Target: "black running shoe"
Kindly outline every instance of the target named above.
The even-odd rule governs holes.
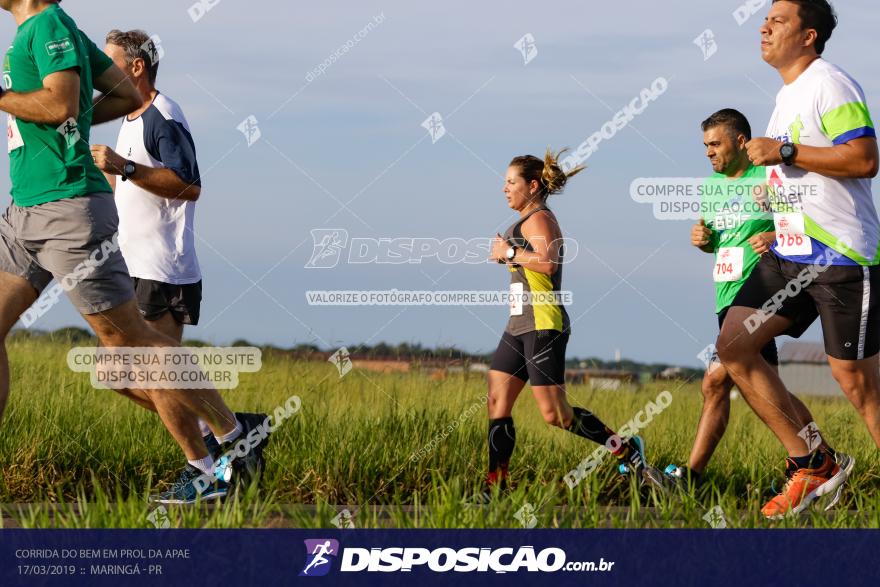
[[[269,441],[268,414],[236,413],[236,418],[242,427],[242,434],[234,440],[223,444],[221,448],[221,455],[217,462],[217,470],[221,473],[219,477],[234,486],[248,486],[260,475],[265,468],[265,461],[263,452]]]

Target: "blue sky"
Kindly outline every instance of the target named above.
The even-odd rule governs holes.
[[[478,3],[328,2],[301,5],[275,0],[253,3],[220,0],[195,23],[187,12],[190,2],[68,1],[63,6],[98,44],[110,28],[143,28],[160,37],[166,54],[160,68],[158,87],[182,105],[196,140],[204,188],[197,210],[197,245],[204,276],[203,323],[186,334],[221,344],[239,338],[288,346],[301,341],[328,347],[365,340],[458,346],[471,351],[493,351],[507,318],[504,307],[320,308],[307,306],[306,289],[506,289],[506,272],[495,265],[445,265],[433,259],[410,265],[340,265],[326,270],[304,269],[312,253],[311,229],[345,229],[351,237],[486,238],[513,219],[501,192],[503,172],[512,156],[581,143],[660,75],[670,81],[668,90],[588,160],[588,167],[552,204],[568,237],[578,240],[580,255],[565,267],[565,288],[574,292],[569,356],[613,357],[616,348],[627,358],[698,366],[696,354],[716,337],[710,259],[689,246],[689,222],[656,221],[650,208],[629,197],[629,183],[637,177],[700,176],[708,173],[698,122],[720,107],[737,107],[747,115],[759,136],[766,127],[781,80],[759,57],[758,30],[767,6],[740,27],[733,17],[740,1],[598,3],[556,2],[551,9],[533,2],[508,2],[501,8]],[[860,81],[876,113],[880,86],[868,47],[880,22],[875,5],[865,0],[838,1],[841,21],[825,55]],[[379,15],[385,18],[310,84],[306,75]],[[33,326],[47,329],[84,323],[65,301]],[[442,114],[448,134],[433,144],[420,123],[433,111]],[[533,34],[539,54],[526,66],[513,44],[527,33]],[[262,137],[249,148],[237,127],[249,115],[257,117]],[[707,28],[713,31],[718,51],[707,61],[693,41]],[[115,144],[116,122],[94,130],[93,143]],[[15,23],[4,13],[0,33],[11,40]],[[8,159],[1,158],[2,192],[8,193]],[[816,326],[805,337],[820,340]]]

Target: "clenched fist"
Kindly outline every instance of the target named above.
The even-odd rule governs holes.
[[[775,232],[767,232],[763,233],[760,233],[753,236],[748,241],[753,250],[756,254],[761,255],[770,250],[776,239]]]
[[[91,152],[93,160],[98,168],[105,173],[115,175],[121,175],[126,162],[124,158],[107,146],[103,145],[91,145]]]
[[[780,149],[783,143],[773,139],[763,137],[753,139],[746,144],[747,153],[750,161],[757,166],[767,166],[778,165],[782,163],[782,158],[780,153]]]
[[[709,242],[712,232],[705,224],[705,220],[701,218],[698,223],[692,227],[691,238],[692,245],[699,248],[702,248],[709,244]]]

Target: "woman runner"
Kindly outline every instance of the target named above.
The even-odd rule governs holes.
[[[561,192],[569,179],[584,168],[578,167],[566,173],[558,165],[559,155],[548,149],[543,160],[532,155],[515,157],[507,169],[504,191],[509,206],[521,216],[503,235],[496,235],[491,252],[491,259],[506,265],[511,278],[510,289],[511,297],[509,321],[493,358],[488,377],[489,469],[484,496],[488,499],[494,486],[505,489],[508,481],[510,459],[514,449],[516,434],[512,414],[513,405],[528,380],[531,384],[533,395],[546,422],[609,448],[618,459],[620,473],[634,474],[640,481],[645,472],[644,442],[637,436],[624,441],[588,410],[570,405],[566,397],[565,380],[565,352],[570,333],[569,316],[557,296],[561,288],[564,251],[562,234],[555,215],[547,206],[548,197]]]

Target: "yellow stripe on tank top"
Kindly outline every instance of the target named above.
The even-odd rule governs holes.
[[[563,320],[560,305],[543,300],[533,301],[533,308],[535,320],[535,330],[551,330],[562,331],[563,327]],[[553,291],[551,276],[523,268],[531,293],[544,293]]]

